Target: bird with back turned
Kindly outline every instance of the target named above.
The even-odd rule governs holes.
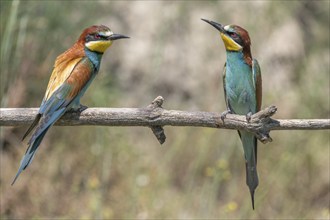
[[[48,130],[60,117],[68,111],[81,111],[88,108],[80,104],[80,99],[83,95],[97,74],[100,68],[101,59],[103,54],[112,44],[114,40],[120,39],[129,37],[119,34],[115,34],[107,27],[103,25],[95,25],[85,29],[73,46],[57,57],[44,97],[34,121],[24,135],[23,139],[32,131],[34,131],[28,143],[28,147],[25,154],[22,159],[17,173],[11,185],[13,185],[22,171],[26,169],[31,163],[39,146]]]

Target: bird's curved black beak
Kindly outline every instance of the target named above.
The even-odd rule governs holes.
[[[223,26],[223,25],[220,24],[216,22],[212,21],[210,21],[206,19],[201,18],[201,20],[202,20],[208,23],[214,27],[222,33],[225,33],[226,32]]]
[[[125,38],[129,38],[129,37],[124,35],[118,34],[112,34],[112,35],[108,37],[108,39],[113,41],[114,40],[122,39]]]

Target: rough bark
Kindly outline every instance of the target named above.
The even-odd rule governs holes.
[[[221,113],[210,112],[190,111],[167,110],[162,108],[163,98],[159,96],[148,106],[144,108],[89,108],[81,112],[67,112],[62,118],[57,121],[55,125],[68,126],[90,125],[113,126],[145,126],[150,127],[160,143],[164,143],[166,138],[164,133],[163,126],[186,126],[205,127],[229,129],[242,130],[246,130],[255,134],[258,139],[264,143],[272,141],[269,135],[270,130],[318,130],[330,128],[330,119],[279,119],[277,120],[270,118],[276,113],[277,109],[274,105],[264,109],[253,115],[248,123],[245,116],[239,115],[228,114],[224,120],[221,119]],[[18,126],[29,125],[34,120],[39,108],[0,108],[0,126]]]

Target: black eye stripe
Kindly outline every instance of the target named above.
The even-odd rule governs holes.
[[[106,38],[106,36],[101,35],[97,33],[95,33],[87,35],[85,39],[86,39],[86,42],[97,40],[107,39]]]
[[[229,36],[233,37],[234,38],[240,37],[239,36],[237,33],[233,32],[227,32]]]
[[[237,33],[233,32],[227,31],[227,33],[234,41],[240,45],[243,45],[243,42],[241,38]]]

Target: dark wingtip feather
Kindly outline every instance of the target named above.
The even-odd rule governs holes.
[[[25,133],[23,137],[22,138],[22,142],[34,128],[38,123],[41,117],[41,115],[42,114],[38,113],[35,118],[33,122]]]

